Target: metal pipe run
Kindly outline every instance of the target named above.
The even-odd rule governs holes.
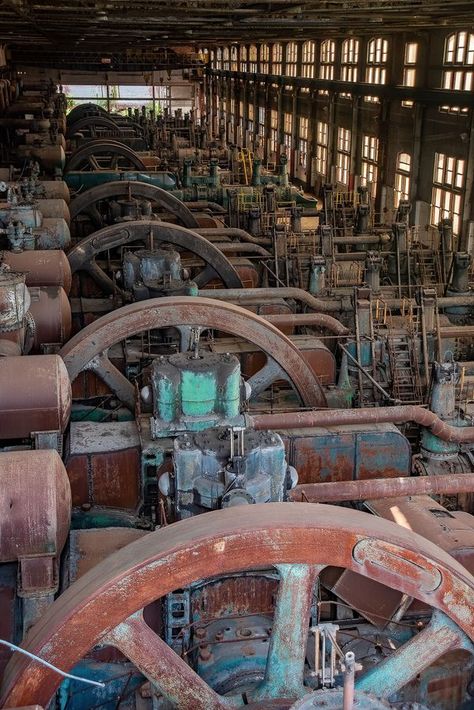
[[[237,239],[246,242],[267,246],[272,244],[271,239],[254,237],[244,230],[232,227],[221,227],[216,228],[204,228],[195,230],[202,236],[207,238],[218,237],[227,237],[231,239]]]
[[[327,314],[319,313],[305,313],[303,314],[264,314],[261,316],[278,328],[291,327],[308,326],[325,328],[336,335],[341,336],[348,335],[351,331],[347,328],[337,319]]]
[[[331,312],[339,312],[341,309],[341,303],[340,299],[334,299],[329,301],[316,298],[304,290],[299,288],[285,287],[273,288],[268,288],[223,289],[207,289],[199,290],[198,295],[204,297],[243,304],[252,302],[261,304],[266,299],[293,299],[304,303],[314,311]],[[201,234],[203,230],[195,230]]]
[[[219,242],[211,242],[224,253],[229,253],[258,254],[267,258],[271,258],[272,256],[270,252],[259,244],[249,243],[220,242]]]
[[[434,413],[429,410],[417,405],[405,405],[401,406],[361,409],[339,409],[252,415],[248,417],[248,425],[252,428],[258,430],[265,430],[270,429],[279,430],[350,425],[366,425],[384,423],[400,424],[412,421],[431,430],[434,435],[444,441],[462,444],[469,444],[474,443],[474,426],[456,427],[444,422]]]
[[[429,495],[451,495],[474,492],[474,473],[465,473],[461,474],[452,474],[416,477],[404,477],[363,480],[356,480],[302,484],[296,486],[288,495],[290,501],[297,502],[326,503],[336,503],[348,501],[358,501],[383,498],[394,498],[402,496]]]

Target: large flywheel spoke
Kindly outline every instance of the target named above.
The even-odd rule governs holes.
[[[122,290],[117,285],[93,259],[87,265],[85,270],[94,281],[107,293],[122,293]]]
[[[209,282],[218,277],[213,267],[209,265],[206,265],[205,268],[194,277],[193,280],[200,289],[204,288]]]
[[[187,663],[183,660],[148,626],[140,612],[131,616],[116,627],[104,641],[117,648],[140,670],[162,694],[180,710],[222,710],[230,705],[209,687],[190,667]]]
[[[95,356],[90,362],[88,369],[92,370],[111,390],[120,400],[124,404],[133,411],[135,407],[136,393],[134,386],[130,382],[111,362],[106,353],[102,352]]]
[[[316,579],[323,566],[281,564],[277,566],[280,578],[264,680],[256,690],[254,694],[255,699],[274,698],[298,698],[308,692],[303,683],[310,614]]]
[[[449,651],[462,648],[474,654],[474,646],[463,631],[444,614],[438,611],[434,611],[431,621],[426,628],[399,648],[386,659],[375,666],[356,681],[356,689],[375,694],[381,698],[387,699],[402,688],[425,669],[431,665],[439,658]]]
[[[251,399],[255,398],[273,384],[276,380],[288,380],[288,376],[280,365],[272,358],[268,355],[266,364],[258,371],[247,380],[247,382],[251,388]]]

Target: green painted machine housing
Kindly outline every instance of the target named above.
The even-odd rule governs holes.
[[[182,431],[200,431],[224,422],[229,423],[239,417],[241,407],[242,385],[239,360],[231,354],[218,354],[205,352],[201,355],[190,352],[184,352],[162,357],[154,361],[151,374],[153,398],[153,408],[152,431],[153,438],[160,438]]]

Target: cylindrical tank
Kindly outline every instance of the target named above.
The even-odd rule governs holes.
[[[37,244],[40,249],[62,249],[70,244],[71,238],[69,227],[64,219],[50,217],[52,218],[44,218],[40,229]]]
[[[58,198],[43,198],[37,200],[37,207],[44,218],[58,218],[63,220],[70,226],[70,213],[68,205],[65,200]]]
[[[62,344],[69,339],[71,332],[71,307],[66,293],[63,288],[55,286],[47,287],[33,287],[29,289],[31,297],[30,313],[33,317],[35,325],[34,332],[32,352],[40,352],[42,344]]]
[[[61,286],[68,295],[70,293],[72,277],[70,265],[65,252],[61,250],[37,250],[33,251],[25,251],[17,253],[13,253],[9,251],[0,252],[0,262],[8,265],[11,269],[26,274],[26,286]]]
[[[27,312],[30,304],[30,297],[25,282],[25,275],[21,273],[15,272],[5,268],[0,270],[0,332],[9,332],[22,327]]]
[[[58,355],[35,355],[31,356],[5,357],[0,359],[0,440],[29,438],[33,432],[50,431],[64,431],[68,423],[71,409],[71,386],[68,374],[63,361]]]
[[[70,203],[70,196],[69,189],[66,183],[62,180],[54,181],[42,181],[38,184],[44,189],[45,198],[62,199],[68,204]]]
[[[0,482],[2,493],[0,497],[0,563],[11,562],[27,556],[55,555],[59,557],[66,541],[69,530],[71,510],[71,495],[69,481],[65,467],[57,451],[53,450],[26,450],[0,453]]]
[[[34,158],[39,161],[44,168],[50,170],[54,170],[57,168],[63,169],[65,165],[65,152],[62,146],[48,146],[40,147],[25,145],[20,145],[17,149],[18,155],[23,158]]]

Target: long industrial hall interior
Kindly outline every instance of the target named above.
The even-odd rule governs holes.
[[[474,0],[0,0],[0,710],[474,710]]]

